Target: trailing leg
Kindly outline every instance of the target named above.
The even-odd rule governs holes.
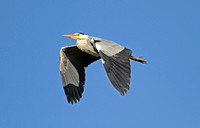
[[[136,57],[136,58],[132,56],[129,58],[132,59],[132,60],[140,62],[144,64],[148,64],[147,63],[144,59],[141,58],[143,57]]]

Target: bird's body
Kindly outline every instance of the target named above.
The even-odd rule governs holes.
[[[76,46],[81,50],[85,52],[94,56],[99,57],[99,56],[98,52],[94,50],[94,48],[91,44],[92,37],[88,36],[83,40],[77,40],[76,42]]]
[[[84,35],[86,34],[80,33],[76,33],[74,34],[68,35],[64,35],[62,36],[70,37],[76,39],[77,39],[76,46],[62,47],[60,51],[60,69],[62,80],[63,85],[68,102],[71,103],[79,101],[82,96],[83,91],[85,82],[85,67],[86,67],[91,63],[101,58],[102,62],[103,63],[108,76],[113,86],[119,91],[121,95],[123,95],[129,90],[130,80],[130,59],[144,63],[146,63],[146,61],[145,61],[139,57],[135,58],[132,55],[131,57],[132,51],[114,42],[95,37]]]

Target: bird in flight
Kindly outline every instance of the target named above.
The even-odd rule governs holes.
[[[85,68],[90,64],[97,60],[101,59],[108,76],[111,82],[114,87],[122,96],[129,90],[130,80],[130,59],[136,61],[146,64],[147,62],[141,57],[136,57],[136,58],[132,56],[132,51],[112,41],[106,40],[96,37],[89,36],[82,33],[76,33],[74,34],[66,35],[62,35],[65,37],[69,37],[77,40],[76,42],[76,46],[70,46],[62,47],[60,51],[60,71],[62,82],[64,89],[68,102],[73,104],[73,102],[78,103],[76,102],[81,100],[80,99],[84,90],[85,78]]]

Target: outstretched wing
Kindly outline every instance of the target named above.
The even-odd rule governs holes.
[[[97,50],[98,51],[103,63],[108,76],[112,84],[120,93],[122,95],[127,92],[128,89],[129,91],[130,79],[130,59],[132,52],[132,51],[122,46],[111,41],[99,39],[97,37],[96,41],[94,37],[94,46]]]
[[[62,47],[60,51],[60,71],[63,85],[68,102],[73,104],[73,100],[76,104],[77,100],[80,101],[80,99],[84,90],[85,76],[85,71],[84,67],[86,67],[91,63],[99,59],[99,57],[95,57],[84,52],[77,48],[77,46],[71,46],[67,47]]]

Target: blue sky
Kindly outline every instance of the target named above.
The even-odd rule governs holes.
[[[0,59],[0,78],[1,82],[0,97],[0,128],[34,128],[38,127],[59,128],[113,128],[128,128],[132,127],[139,128],[186,128],[190,127],[195,128],[200,128],[200,80],[199,76],[200,72],[200,59],[199,55],[200,41],[200,18],[199,14],[200,10],[200,2],[197,0],[139,0],[78,0],[75,1],[63,0],[58,1],[54,0],[8,0],[0,2]],[[60,36],[76,32],[82,32],[86,34],[114,41],[132,50],[134,56],[143,56],[149,63],[146,65],[131,61],[132,66],[130,91],[123,97],[114,89],[109,81],[101,61],[97,61],[89,66],[86,71],[87,74],[86,79],[85,90],[81,102],[75,105],[68,104],[62,86],[59,69],[59,51],[62,46],[74,45],[76,41]]]

